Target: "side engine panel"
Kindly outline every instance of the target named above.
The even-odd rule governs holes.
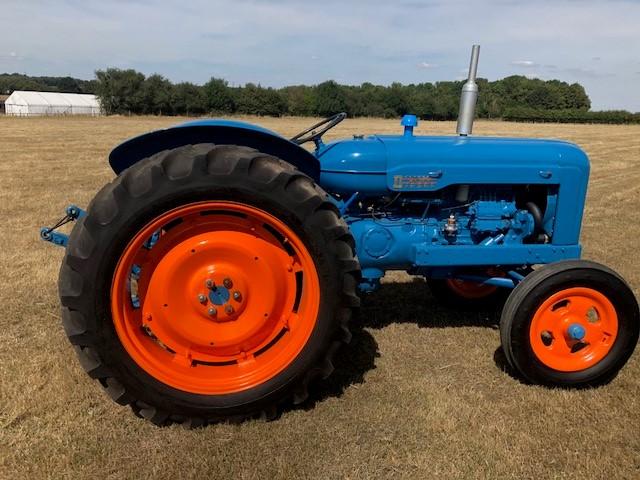
[[[553,209],[557,196],[557,188],[520,186],[513,188],[500,185],[473,186],[461,185],[426,194],[397,192],[384,197],[365,197],[350,204],[345,215],[356,240],[358,255],[365,276],[377,277],[386,269],[416,269],[478,265],[513,265],[529,263],[545,263],[563,255],[579,255],[579,247],[549,248],[553,233]]]

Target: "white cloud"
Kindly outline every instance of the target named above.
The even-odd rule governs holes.
[[[426,62],[422,61],[424,62],[420,62],[416,65],[420,68],[425,69],[429,69],[438,67],[438,65],[436,64]]]
[[[603,72],[588,68],[578,67],[570,67],[562,70],[576,77],[593,78],[597,78],[610,77],[615,76],[615,73]]]
[[[511,62],[511,66],[512,65],[520,67],[525,67],[529,68],[532,67],[536,67],[539,65],[535,62],[530,60],[515,60]]]

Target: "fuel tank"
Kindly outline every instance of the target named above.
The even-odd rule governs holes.
[[[339,141],[325,145],[316,153],[321,165],[320,183],[325,190],[342,194],[358,191],[361,195],[374,196],[387,194],[391,191],[434,191],[455,184],[560,184],[566,181],[572,184],[576,193],[584,194],[588,180],[589,168],[588,158],[580,148],[568,142],[553,140],[450,136],[391,136],[374,135],[366,137]]]

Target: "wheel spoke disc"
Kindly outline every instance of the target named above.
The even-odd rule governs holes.
[[[319,309],[320,297],[319,281],[313,260],[301,239],[286,224],[264,211],[248,205],[229,202],[204,202],[186,205],[161,215],[138,232],[124,250],[114,273],[111,294],[111,310],[116,331],[124,347],[139,366],[156,379],[178,389],[199,394],[226,394],[253,388],[269,380],[285,369],[298,355],[311,336]]]
[[[618,332],[618,319],[616,311],[610,300],[603,294],[593,289],[580,287],[560,290],[543,302],[534,315],[530,329],[530,341],[532,349],[537,358],[548,367],[560,371],[568,372],[584,370],[600,362],[611,350]]]

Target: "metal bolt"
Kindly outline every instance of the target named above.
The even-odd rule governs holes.
[[[204,304],[206,301],[207,297],[203,294],[199,294],[198,297],[197,296],[199,302]]]
[[[231,279],[227,277],[227,278],[224,279],[223,282],[224,287],[228,289],[232,287],[233,285],[233,283]]]
[[[229,315],[233,314],[234,313],[234,309],[233,306],[229,305],[226,305],[225,308],[225,312]]]
[[[208,310],[208,314],[211,316],[215,316],[217,313],[217,312],[216,308],[212,307],[211,306]]]
[[[235,300],[239,302],[242,300],[242,296],[240,292],[236,291],[233,294],[234,301]]]
[[[207,279],[205,282],[205,286],[209,289],[215,289],[215,284],[213,280],[211,279]]]

